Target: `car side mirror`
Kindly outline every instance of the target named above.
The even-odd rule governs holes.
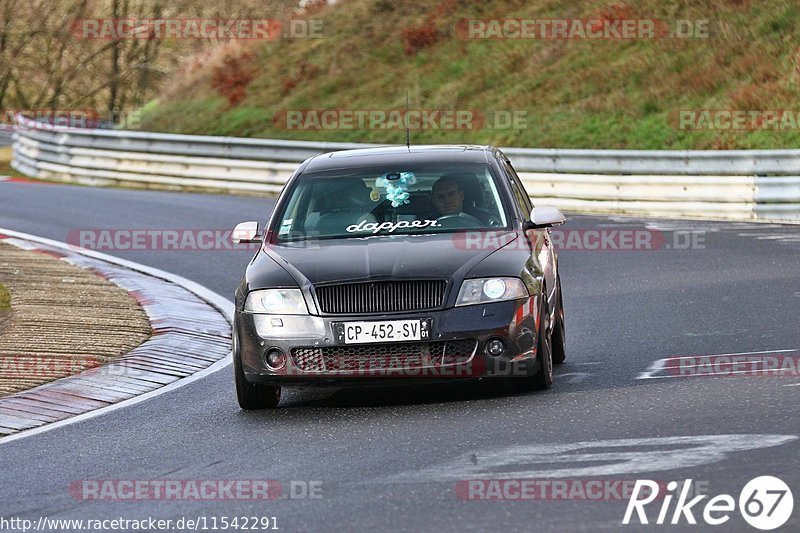
[[[533,209],[530,216],[531,220],[524,223],[524,230],[547,228],[562,225],[567,221],[565,217],[558,208],[549,206],[540,206]]]
[[[261,237],[258,233],[258,222],[254,221],[249,221],[237,224],[234,229],[231,236],[232,241],[237,244],[242,244],[260,242]]]

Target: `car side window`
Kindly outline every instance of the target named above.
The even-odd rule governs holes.
[[[523,214],[524,219],[528,220],[533,207],[518,176],[509,162],[504,160],[503,165],[510,182],[511,187],[514,192],[515,197],[520,210]]]

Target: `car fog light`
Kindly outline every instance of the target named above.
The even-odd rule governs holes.
[[[485,348],[486,352],[491,356],[495,357],[499,356],[503,354],[505,350],[505,345],[503,341],[499,339],[491,339],[486,343]]]
[[[284,367],[286,363],[286,357],[284,353],[280,350],[276,348],[268,350],[265,356],[265,362],[268,367],[272,370],[278,370]]]

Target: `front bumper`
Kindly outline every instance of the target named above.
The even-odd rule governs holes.
[[[460,307],[435,311],[382,315],[297,316],[256,314],[236,310],[234,322],[234,357],[239,357],[245,377],[249,382],[277,385],[334,385],[362,384],[366,381],[391,383],[396,382],[443,380],[529,375],[539,371],[535,356],[538,326],[538,297],[528,299]],[[432,319],[430,340],[398,343],[343,345],[336,342],[332,323],[346,321],[382,321],[398,319]],[[507,348],[500,356],[490,356],[484,348],[490,339],[501,339]],[[277,350],[285,355],[285,364],[279,368],[272,368],[266,363],[267,352]]]

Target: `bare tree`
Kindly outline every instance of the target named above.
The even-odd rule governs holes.
[[[88,19],[242,18],[269,18],[281,12],[287,12],[297,6],[297,0],[232,0],[224,4],[192,0],[63,0],[56,2],[45,0],[0,0],[0,110],[14,108],[64,110],[69,109],[100,110],[113,116],[139,107],[158,94],[159,87],[186,60],[198,54],[211,52],[226,43],[215,39],[170,40],[146,35],[117,39],[88,39],[74,31],[76,22]]]

